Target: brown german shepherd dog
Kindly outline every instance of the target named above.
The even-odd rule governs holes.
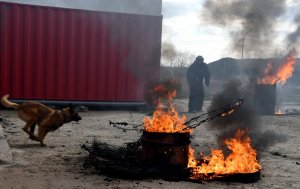
[[[43,142],[45,137],[48,132],[54,131],[61,127],[64,124],[69,122],[74,121],[78,122],[81,118],[78,114],[73,108],[72,106],[58,110],[53,109],[37,102],[27,102],[20,104],[15,103],[8,100],[9,95],[6,95],[1,98],[1,103],[4,107],[9,108],[13,108],[18,111],[18,115],[20,119],[26,122],[26,125],[22,129],[29,135],[32,140],[40,141],[41,146],[46,146]],[[38,131],[37,136],[34,134],[35,126],[38,125]]]

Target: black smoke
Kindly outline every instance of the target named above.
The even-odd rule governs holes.
[[[224,140],[231,138],[236,134],[237,129],[248,131],[252,141],[252,146],[259,151],[265,150],[269,147],[279,142],[282,142],[286,140],[286,137],[272,130],[266,130],[260,123],[256,114],[254,105],[255,105],[253,96],[252,92],[252,88],[250,84],[244,81],[237,79],[232,79],[225,84],[223,90],[212,98],[212,103],[208,110],[213,110],[223,106],[229,103],[234,101],[239,98],[243,98],[244,102],[240,108],[233,113],[227,116],[216,119],[210,122],[208,128],[212,130],[217,131],[217,137],[220,148],[224,145]]]
[[[300,42],[300,13],[299,13],[295,16],[294,20],[294,24],[295,23],[297,27],[295,31],[289,34],[287,37],[289,43],[288,46],[290,47],[294,46],[298,43]]]
[[[172,42],[163,42],[161,45],[161,55],[162,59],[163,59],[167,62],[172,62],[174,58],[175,58],[178,53],[175,46]]]
[[[214,0],[207,0],[204,4],[204,9],[202,12],[201,17],[205,23],[215,25],[223,28],[227,27],[231,32],[232,51],[236,53],[241,53],[242,47],[247,57],[254,57],[266,55],[266,49],[272,48],[275,35],[275,27],[279,17],[285,13],[286,7],[286,0],[230,0],[226,1]]]

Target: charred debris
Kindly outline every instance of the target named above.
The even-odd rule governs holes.
[[[255,182],[260,179],[260,171],[252,173],[221,174],[216,177],[213,177],[214,173],[203,174],[197,174],[198,179],[193,178],[193,170],[187,166],[188,162],[190,138],[189,132],[182,132],[170,133],[158,132],[154,133],[148,132],[143,129],[143,124],[136,124],[125,122],[116,122],[110,121],[109,124],[117,128],[125,131],[132,130],[140,131],[142,134],[140,138],[135,142],[127,143],[122,146],[115,146],[104,143],[99,140],[95,139],[91,145],[82,145],[82,148],[89,153],[84,165],[87,168],[93,168],[99,173],[110,177],[126,179],[160,179],[176,181],[188,181],[201,183],[204,180],[216,180],[230,182],[241,182],[246,183]],[[229,115],[241,106],[243,102],[243,99],[238,99],[231,103],[222,107],[212,110],[207,113],[201,114],[192,118],[184,123],[188,129],[193,129],[208,121],[214,120],[217,117]],[[201,163],[205,162],[204,158],[202,161]]]

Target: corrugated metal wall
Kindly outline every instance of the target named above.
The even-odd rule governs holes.
[[[161,32],[162,16],[151,16],[75,10],[6,3],[0,2],[0,95],[8,93],[15,99],[75,100],[92,101],[143,101],[144,87],[147,82],[159,79]]]

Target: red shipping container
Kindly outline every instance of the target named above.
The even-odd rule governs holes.
[[[11,98],[22,100],[33,99],[49,101],[74,101],[115,103],[122,102],[143,102],[145,86],[148,82],[157,81],[159,77],[162,18],[162,16],[156,16],[132,14],[103,12],[29,5],[0,2],[0,95],[10,94]]]

